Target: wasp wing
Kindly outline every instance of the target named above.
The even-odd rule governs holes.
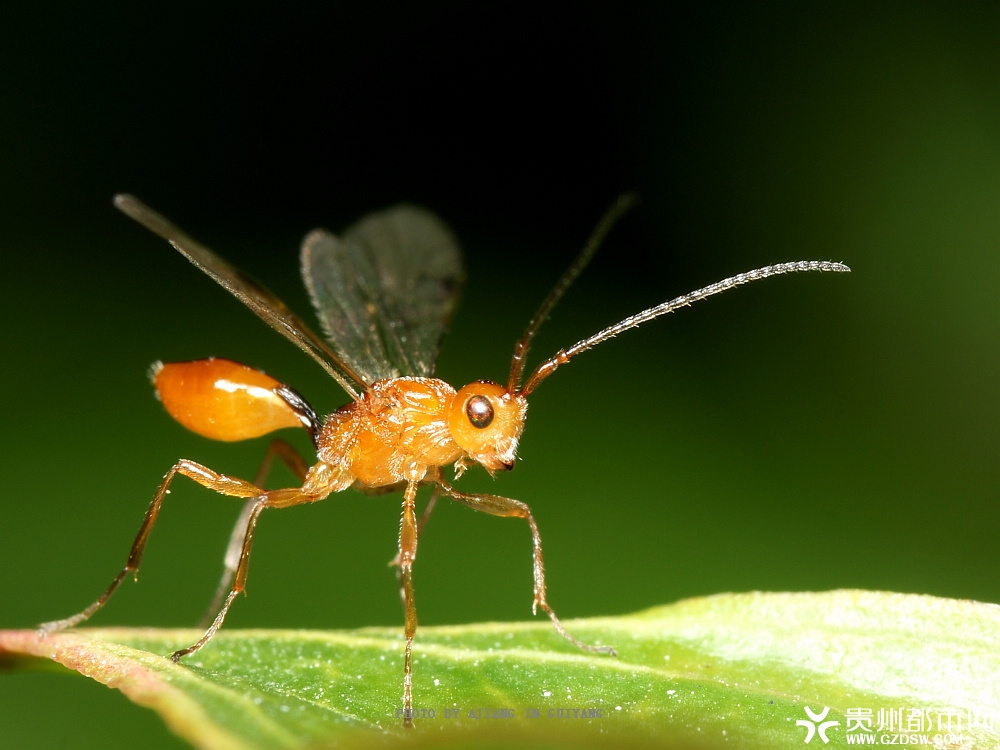
[[[454,309],[464,276],[459,248],[452,232],[438,216],[423,208],[404,204],[365,216],[339,237],[320,229],[307,236],[302,249],[302,273],[323,330],[340,360],[348,363],[366,382],[403,375],[432,376],[440,339]]]
[[[358,395],[350,380],[362,388],[366,384],[362,377],[334,352],[323,339],[312,331],[275,295],[246,276],[210,250],[194,240],[164,217],[131,195],[121,194],[114,197],[114,205],[131,218],[166,240],[192,263],[235,296],[267,323],[311,356],[338,381],[353,398],[357,399]]]

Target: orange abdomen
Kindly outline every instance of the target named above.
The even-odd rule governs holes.
[[[171,416],[192,431],[209,438],[225,441],[236,441],[260,436],[281,428],[303,426],[302,420],[277,392],[283,385],[263,372],[226,359],[210,358],[196,361],[154,365],[153,380],[158,396]]]

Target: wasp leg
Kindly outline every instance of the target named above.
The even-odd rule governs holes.
[[[125,566],[103,594],[92,604],[74,616],[65,619],[48,622],[38,626],[43,635],[72,627],[88,619],[106,603],[129,573],[136,579],[145,546],[171,481],[178,473],[186,476],[202,485],[225,495],[244,498],[253,498],[260,495],[261,491],[255,486],[243,480],[218,474],[199,464],[186,460],[180,460],[170,469],[159,486],[149,507],[139,531],[134,541]]]
[[[239,561],[243,543],[255,500],[251,497],[244,505],[240,515],[231,533],[224,559],[224,570],[210,604],[197,625],[202,628],[207,627],[220,609],[230,589]],[[270,442],[254,481],[254,485],[262,490],[276,455],[300,481],[304,481],[308,468],[303,458],[291,444],[281,439],[275,439]]]
[[[440,495],[440,488],[436,485],[434,485],[432,493],[417,525],[417,538],[421,535],[430,515],[433,510]],[[397,567],[397,574],[400,561],[399,553],[389,562],[389,567]]]
[[[415,502],[418,484],[414,482],[409,482],[404,493],[399,541],[399,575],[401,582],[401,592],[405,613],[405,640],[403,698],[403,727],[412,729],[412,646],[417,624],[412,578],[412,566],[416,553],[418,538],[418,530],[415,514]]]
[[[524,518],[530,526],[533,542],[533,568],[534,590],[533,613],[539,607],[548,615],[558,633],[570,642],[581,649],[596,653],[606,653],[617,657],[617,652],[611,646],[596,646],[585,643],[577,639],[566,630],[547,601],[541,540],[537,526],[529,508],[525,503],[509,498],[487,494],[468,494],[459,492],[442,479],[436,479],[437,484],[446,495],[470,508],[496,516]]]
[[[234,598],[245,589],[254,531],[258,517],[265,508],[283,508],[304,503],[315,502],[324,498],[331,492],[329,486],[318,486],[312,491],[292,488],[262,492],[256,486],[245,483],[253,488],[258,495],[252,500],[232,587],[217,615],[199,640],[190,646],[174,652],[171,656],[172,661],[177,662],[183,657],[197,651],[209,642],[222,625]]]

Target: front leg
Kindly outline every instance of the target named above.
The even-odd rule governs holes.
[[[584,643],[573,636],[566,630],[547,601],[542,549],[540,535],[535,521],[528,506],[524,503],[510,498],[488,494],[468,494],[457,491],[441,478],[435,480],[443,493],[472,509],[497,516],[523,518],[529,523],[533,541],[533,566],[534,592],[533,613],[540,607],[548,615],[558,633],[579,648],[596,653],[604,653],[617,656],[617,652],[611,646],[596,646]]]

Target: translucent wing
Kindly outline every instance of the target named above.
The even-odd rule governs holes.
[[[365,216],[339,237],[323,230],[315,230],[305,240],[302,251],[302,274],[324,331],[338,357],[367,382],[404,375],[432,376],[440,339],[455,306],[464,275],[457,243],[449,228],[432,212],[410,205],[401,205]]]
[[[367,381],[329,347],[325,341],[313,332],[275,295],[247,277],[213,252],[194,240],[168,220],[131,195],[119,194],[114,199],[115,206],[136,221],[168,241],[187,259],[235,296],[267,323],[315,359],[355,400],[359,397],[351,381],[358,386],[364,387]]]

